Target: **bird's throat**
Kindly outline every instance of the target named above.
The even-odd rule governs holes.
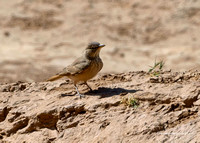
[[[93,59],[99,57],[100,49],[96,49],[98,50],[86,50],[85,52],[85,56],[89,59]]]

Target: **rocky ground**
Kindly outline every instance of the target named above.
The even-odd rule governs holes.
[[[94,91],[88,91],[87,87],[81,84],[79,86],[80,92],[86,96],[81,99],[75,95],[73,84],[67,80],[59,80],[55,82],[32,82],[34,83],[19,82],[0,85],[0,138],[2,143],[33,143],[37,142],[46,143],[52,142],[59,143],[73,142],[92,143],[92,142],[99,143],[118,143],[149,142],[164,142],[169,143],[173,142],[186,143],[186,142],[197,143],[200,141],[200,72],[196,71],[180,72],[170,72],[172,71],[161,72],[159,76],[154,76],[142,71],[138,72],[132,72],[120,74],[105,74],[88,82]]]

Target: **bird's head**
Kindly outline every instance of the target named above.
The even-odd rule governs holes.
[[[100,44],[99,42],[93,42],[89,43],[85,51],[86,56],[89,58],[94,58],[99,56],[99,51],[100,53],[101,48],[105,46],[104,44]]]

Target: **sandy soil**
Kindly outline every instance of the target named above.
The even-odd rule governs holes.
[[[101,56],[104,62],[104,67],[101,73],[117,73],[131,71],[148,70],[150,66],[154,64],[155,59],[165,61],[165,69],[171,69],[175,71],[183,71],[191,69],[200,69],[200,51],[199,44],[200,30],[199,26],[200,22],[200,1],[190,1],[186,0],[168,1],[164,2],[160,0],[143,1],[139,0],[132,1],[118,0],[90,0],[86,1],[76,0],[14,0],[0,0],[0,25],[1,29],[0,34],[0,82],[29,81],[42,81],[51,75],[59,71],[72,62],[75,58],[79,57],[81,53],[90,41],[98,41],[107,45],[102,51]]]

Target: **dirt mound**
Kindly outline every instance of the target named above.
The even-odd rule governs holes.
[[[143,71],[139,72],[132,72],[120,74],[106,74],[101,76],[96,79],[88,81],[90,85],[95,91],[89,92],[86,86],[80,84],[79,89],[86,97],[79,100],[79,97],[74,95],[75,93],[73,85],[70,81],[61,80],[54,82],[48,82],[30,83],[20,82],[0,85],[0,137],[2,142],[93,142],[169,142],[198,142],[200,139],[199,117],[200,101],[200,73],[196,71],[191,72],[163,72],[157,77],[151,75]]]

